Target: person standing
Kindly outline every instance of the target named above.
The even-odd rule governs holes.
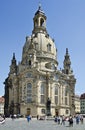
[[[69,120],[69,126],[73,126],[73,119],[70,115]]]
[[[65,116],[63,114],[62,119],[62,123],[61,124],[65,125]]]
[[[80,118],[81,124],[83,124],[83,118],[82,114]]]

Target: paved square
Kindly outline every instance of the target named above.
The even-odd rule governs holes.
[[[68,127],[68,122],[66,122],[65,126],[61,125],[59,125],[55,122],[53,120],[49,121],[51,120],[38,120],[34,119],[36,120],[33,119],[29,122],[28,123],[26,118],[21,118],[23,119],[13,119],[15,120],[10,119],[6,119],[6,122],[4,124],[0,124],[0,130],[85,130],[85,118],[84,120],[84,124],[79,123],[78,126],[75,122],[74,120],[74,124],[73,127]]]

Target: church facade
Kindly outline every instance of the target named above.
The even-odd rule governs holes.
[[[34,16],[33,21],[34,25],[33,30],[31,36],[27,36],[26,39],[22,52],[22,59],[19,63],[18,65],[15,57],[15,53],[13,53],[13,57],[11,61],[10,70],[8,76],[5,80],[4,85],[5,83],[5,104],[4,109],[5,115],[16,114],[27,115],[31,114],[30,115],[34,116],[41,115],[39,116],[47,115],[47,108],[46,106],[48,98],[50,101],[50,113],[52,116],[57,115],[66,115],[66,116],[75,114],[74,95],[75,97],[75,85],[76,81],[75,77],[71,68],[71,64],[70,57],[68,52],[68,48],[66,48],[66,53],[64,59],[63,65],[63,69],[62,70],[58,70],[57,51],[54,40],[50,37],[47,31],[46,26],[46,18],[47,18],[45,14],[42,10],[40,6],[39,7]]]

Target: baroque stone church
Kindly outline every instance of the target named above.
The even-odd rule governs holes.
[[[13,59],[12,57],[9,73],[7,78],[6,78],[4,83],[5,87],[5,102],[4,111],[6,116],[13,114],[29,115],[36,116],[38,115],[43,116],[49,114],[53,116],[56,115],[65,115],[67,116],[71,114],[75,114],[74,95],[75,97],[75,85],[76,81],[75,77],[71,68],[71,64],[70,57],[68,52],[68,48],[66,48],[66,52],[63,63],[63,69],[58,70],[57,51],[57,49],[54,41],[49,35],[46,28],[46,20],[47,18],[40,6],[39,7],[34,16],[33,21],[34,27],[33,25],[33,30],[31,36],[27,36],[26,39],[25,43],[22,50],[22,58],[18,65],[15,57],[15,53],[13,53]],[[50,114],[47,108],[47,104],[48,98],[50,101]]]

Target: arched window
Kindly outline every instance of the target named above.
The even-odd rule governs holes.
[[[32,100],[32,85],[33,84],[29,83],[27,85],[27,103],[30,103]]]
[[[36,18],[34,25],[36,28],[38,25],[38,20]]]
[[[35,41],[35,49],[38,50],[39,48],[38,42],[37,44]]]
[[[44,21],[41,17],[40,22],[40,26],[44,26]]]
[[[45,103],[45,85],[43,84],[41,84],[40,89],[40,103],[43,104]]]
[[[66,74],[70,73],[69,72],[67,68],[66,70]]]
[[[67,88],[65,88],[65,96],[67,96]]]
[[[56,68],[54,64],[52,64],[52,68],[51,66],[52,70],[56,70],[54,69]]]
[[[31,66],[31,60],[29,60],[29,66]]]
[[[65,88],[65,105],[68,105],[68,95],[67,97],[68,93],[67,95],[68,91],[67,93],[67,88]]]
[[[49,42],[47,46],[47,51],[50,52],[51,50],[51,44]]]
[[[55,104],[58,104],[58,86],[55,86],[54,92],[55,91],[54,93],[55,95]]]
[[[31,109],[29,108],[27,108],[27,115],[30,115],[31,113]]]

